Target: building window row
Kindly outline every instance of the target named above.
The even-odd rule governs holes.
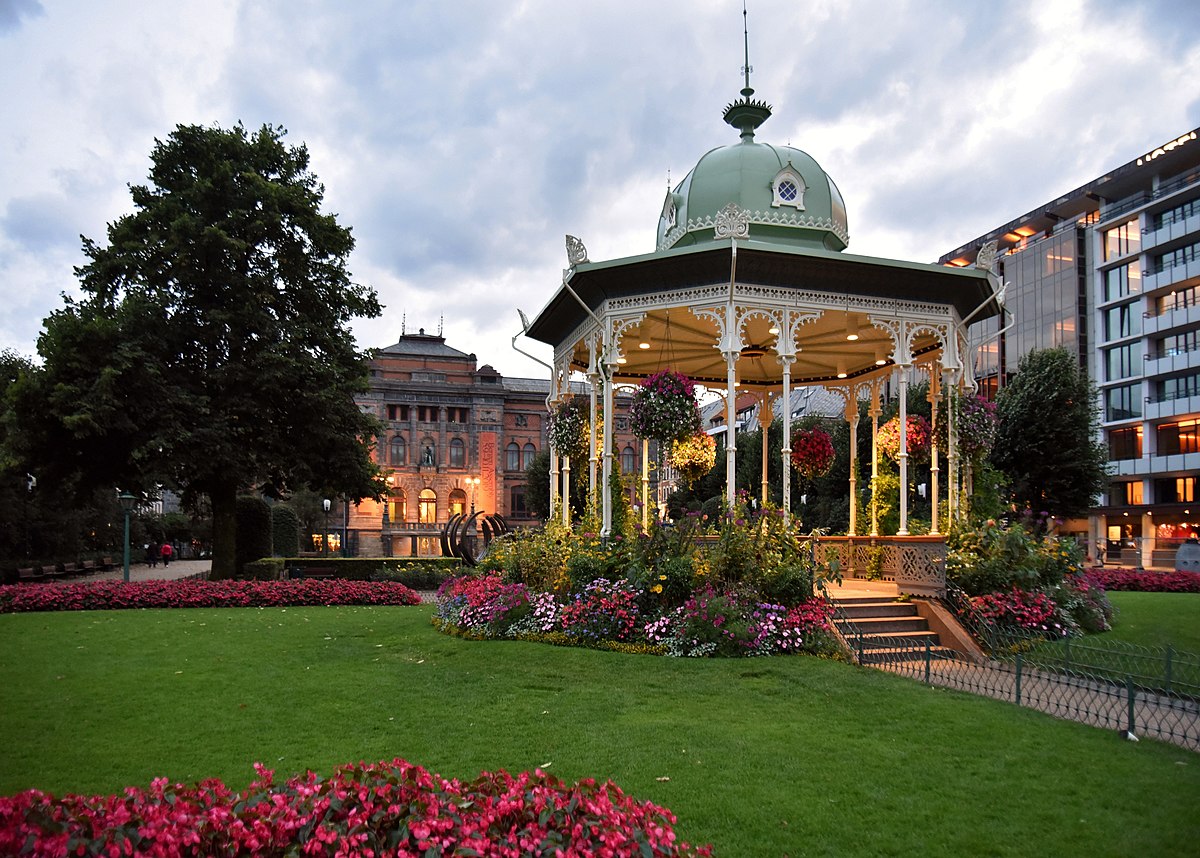
[[[1105,390],[1105,420],[1114,421],[1138,418],[1142,417],[1142,398],[1140,394],[1140,383]]]
[[[1194,261],[1200,258],[1200,241],[1159,255],[1154,256],[1154,273],[1160,273],[1168,269]]]
[[[386,411],[388,421],[407,421],[409,418],[409,406],[405,404],[388,404]]]
[[[523,448],[515,442],[510,442],[506,448],[506,471],[525,471],[531,466],[536,453],[536,447],[531,443],[526,443]]]
[[[1142,444],[1143,432],[1141,426],[1108,430],[1109,448],[1109,458],[1113,461],[1136,459],[1142,458]]]
[[[1154,500],[1158,503],[1191,503],[1197,500],[1197,477],[1178,477],[1176,478],[1162,478],[1154,480]],[[1134,506],[1146,504],[1142,480],[1111,483],[1109,491],[1109,504],[1115,506]]]
[[[1178,356],[1196,350],[1200,347],[1200,328],[1156,339],[1153,343],[1152,353],[1155,358],[1161,358]]]
[[[1104,272],[1104,301],[1112,301],[1133,294],[1141,294],[1141,278],[1140,263],[1136,260]]]
[[[1104,311],[1105,335],[1105,340],[1113,340],[1141,334],[1142,311],[1137,303],[1128,303],[1110,308]]]
[[[1200,395],[1200,370],[1191,374],[1164,379],[1156,383],[1156,401],[1163,402]]]
[[[1200,197],[1185,202],[1170,209],[1153,215],[1152,229],[1157,230],[1183,220],[1200,213]]]
[[[1142,374],[1143,364],[1143,347],[1141,342],[1135,342],[1105,350],[1106,380],[1112,381]]]
[[[1194,419],[1174,423],[1162,424],[1157,427],[1157,455],[1169,455],[1186,454],[1200,452],[1200,439],[1197,434],[1200,429],[1200,422]]]
[[[1139,251],[1141,244],[1141,234],[1136,220],[1132,220],[1104,232],[1104,259],[1108,260]]]
[[[1177,290],[1157,298],[1154,305],[1154,315],[1158,316],[1171,311],[1185,309],[1189,307],[1200,305],[1200,284],[1186,288]]]
[[[397,435],[390,440],[388,463],[393,466],[403,466],[408,464],[407,449],[407,442],[403,436]],[[449,465],[453,468],[466,468],[466,445],[462,439],[455,438],[449,441]],[[436,443],[431,439],[425,439],[422,447],[419,462],[413,463],[427,466],[437,464],[437,454]]]

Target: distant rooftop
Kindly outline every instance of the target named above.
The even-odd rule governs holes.
[[[422,327],[417,334],[402,333],[399,342],[380,350],[380,354],[421,356],[426,357],[441,357],[465,359],[474,359],[475,355],[465,353],[446,345],[444,337],[437,335],[427,335]]]

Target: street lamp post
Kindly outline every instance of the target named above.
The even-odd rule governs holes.
[[[329,527],[329,514],[331,507],[331,500],[327,498],[322,501],[325,519],[325,523],[323,537],[324,556],[328,557]]]
[[[130,580],[130,518],[133,507],[137,497],[128,492],[121,492],[118,497],[124,514],[123,564],[123,581],[128,584]]]
[[[471,514],[475,514],[475,497],[476,489],[480,482],[481,481],[479,477],[469,477],[466,481],[471,487]]]

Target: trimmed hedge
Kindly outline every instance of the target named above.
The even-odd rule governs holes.
[[[245,563],[235,578],[239,580],[258,580],[265,581],[278,580],[284,577],[285,559],[271,557]]]
[[[286,557],[298,555],[300,549],[299,534],[300,523],[297,515],[291,508],[277,504],[271,507],[272,543],[272,555],[280,557]]]
[[[282,561],[287,569],[332,569],[336,579],[357,580],[394,581],[416,589],[425,590],[436,590],[446,580],[462,573],[461,562],[453,558],[436,558],[380,557],[370,558],[305,557],[301,558],[287,558]]]

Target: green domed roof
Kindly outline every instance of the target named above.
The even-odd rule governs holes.
[[[741,142],[708,151],[676,187],[668,192],[659,221],[657,247],[661,250],[717,240],[716,229],[721,216],[746,219],[751,240],[839,251],[849,245],[845,205],[837,186],[812,157],[799,149],[754,141],[754,130],[771,114],[767,104],[749,100],[753,90],[743,89],[743,98],[726,107],[725,121],[741,130]]]

